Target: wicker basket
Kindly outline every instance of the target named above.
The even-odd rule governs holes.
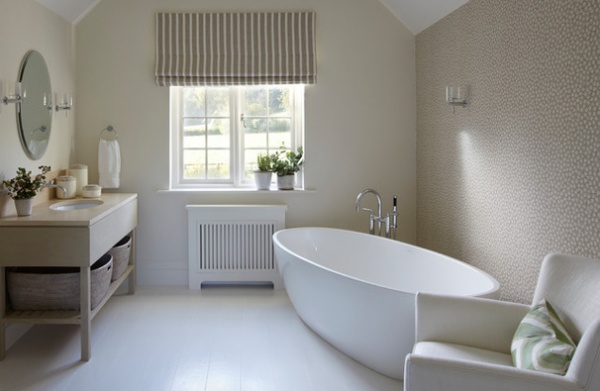
[[[8,292],[12,308],[16,310],[44,311],[49,310],[80,310],[80,275],[79,268],[69,267],[24,267],[22,268],[12,268],[7,271],[7,278]],[[94,309],[104,299],[110,286],[112,271],[112,255],[106,254],[91,266],[91,308]]]
[[[126,236],[118,242],[108,253],[113,256],[113,262],[112,281],[117,280],[125,271],[129,263],[131,248],[132,241],[130,236]]]

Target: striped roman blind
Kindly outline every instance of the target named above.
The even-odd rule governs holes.
[[[156,13],[156,58],[155,77],[157,85],[164,86],[241,85],[272,84],[309,84],[316,83],[316,61],[315,24],[316,14],[312,12],[279,12],[275,13]]]

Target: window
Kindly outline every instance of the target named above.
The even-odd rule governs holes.
[[[277,85],[270,86],[192,87],[171,87],[171,188],[236,187],[253,186],[253,172],[257,167],[257,155],[262,154],[271,154],[281,149],[282,144],[288,150],[296,150],[303,143],[303,111],[304,89],[302,85]]]

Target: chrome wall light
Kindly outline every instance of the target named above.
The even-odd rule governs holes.
[[[51,93],[44,93],[43,98],[43,104],[47,109],[47,110],[51,111],[54,109],[53,98]]]
[[[67,93],[61,94],[63,93],[59,94],[56,94],[55,100],[56,104],[55,109],[56,111],[63,110],[67,111],[72,110],[73,106],[73,99],[71,94]]]
[[[21,103],[23,98],[25,98],[26,93],[22,90],[22,86],[21,82],[15,82],[14,85],[14,89],[13,91],[9,91],[7,95],[4,96],[2,100],[5,105],[7,105],[11,103]],[[2,89],[3,91],[3,86]]]
[[[467,106],[466,91],[467,90],[465,87],[455,86],[446,86],[446,101],[449,105],[453,106],[453,113],[456,106],[465,107]]]

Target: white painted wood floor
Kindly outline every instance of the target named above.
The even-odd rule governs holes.
[[[36,325],[7,351],[6,359],[0,362],[0,390],[89,391],[181,390],[258,391],[402,391],[402,382],[386,377],[363,366],[336,350],[311,331],[297,316],[285,292],[259,288],[210,288],[192,292],[183,288],[141,287],[134,296],[114,296],[94,319],[92,327],[92,360],[86,363],[80,361],[80,336],[78,326],[62,325]]]

